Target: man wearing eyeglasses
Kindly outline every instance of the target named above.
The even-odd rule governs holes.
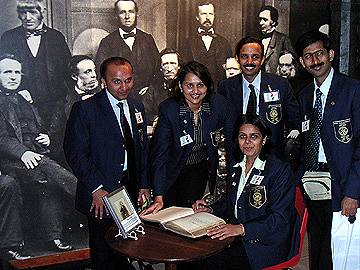
[[[356,269],[360,264],[360,254],[358,250],[360,243],[360,218],[359,214],[360,186],[360,163],[359,159],[360,147],[360,82],[343,75],[333,69],[332,65],[335,55],[331,42],[328,36],[317,31],[310,31],[302,35],[295,44],[301,65],[314,77],[313,81],[301,91],[299,96],[302,126],[301,130],[305,138],[303,156],[303,170],[311,173],[320,181],[318,175],[327,175],[330,179],[330,194],[317,199],[311,192],[307,190],[308,197],[306,201],[309,213],[308,227],[310,247],[310,270],[325,269]],[[305,191],[307,183],[303,181]],[[325,182],[320,186],[325,186]]]

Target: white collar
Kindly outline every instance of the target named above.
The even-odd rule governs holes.
[[[314,78],[314,83],[315,87],[314,91],[316,91],[317,88],[320,88],[320,90],[324,96],[327,96],[330,89],[331,83],[334,73],[334,69],[331,67],[330,71],[328,75],[324,81],[321,85],[322,86],[318,87],[316,82]],[[316,97],[316,92],[315,95]]]

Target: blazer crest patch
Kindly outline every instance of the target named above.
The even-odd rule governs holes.
[[[264,185],[261,185],[257,186],[251,186],[250,191],[249,197],[249,201],[250,205],[258,209],[260,208],[266,203],[267,199],[266,189]]]
[[[342,120],[334,121],[333,122],[334,133],[337,140],[343,143],[349,143],[351,140],[353,136],[352,129],[351,120],[350,118]]]
[[[281,104],[274,104],[270,105],[269,103],[268,108],[268,109],[266,113],[266,117],[269,122],[273,124],[277,124],[281,121],[282,117],[282,109]]]

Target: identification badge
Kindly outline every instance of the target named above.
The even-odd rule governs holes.
[[[302,122],[302,132],[305,132],[309,130],[310,122],[310,120],[306,120]]]
[[[251,180],[250,183],[251,184],[256,185],[260,185],[264,177],[265,176],[258,175],[254,175]]]
[[[143,122],[143,118],[141,112],[136,112],[135,115],[136,120],[137,124],[142,124]]]
[[[264,95],[264,101],[267,102],[278,101],[280,100],[280,96],[279,91],[273,91],[271,92],[265,92]]]
[[[184,146],[189,144],[193,142],[193,140],[189,134],[187,134],[185,135],[181,137],[180,136],[180,140],[181,146]]]

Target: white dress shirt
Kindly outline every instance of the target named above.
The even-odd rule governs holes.
[[[316,97],[316,89],[319,88],[322,93],[321,97],[322,107],[322,119],[323,117],[324,111],[326,102],[334,72],[333,68],[332,67],[327,77],[320,87],[317,86],[315,79],[314,80],[314,84],[315,86],[314,91],[313,106],[314,108]],[[321,138],[320,139],[318,162],[322,162],[326,163],[327,162],[323,146]]]
[[[260,93],[261,75],[261,70],[255,78],[253,82],[248,82],[242,74],[243,80],[242,86],[243,90],[243,114],[246,114],[248,102],[249,101],[250,93],[249,84],[252,84],[254,87],[257,101],[257,105],[256,112],[259,116],[259,101]]]
[[[119,33],[121,37],[130,49],[132,52],[133,45],[135,41],[135,37],[129,37],[125,39],[124,38],[124,34],[128,34],[123,29],[119,28]],[[136,34],[136,28],[133,29],[133,30],[128,33],[131,33]]]
[[[204,35],[202,36],[201,37],[201,38],[204,44],[207,51],[209,51],[213,38],[212,36],[208,35]],[[214,29],[212,28],[208,30],[210,31],[208,32],[212,32],[210,33],[214,34]],[[198,33],[200,33],[205,30],[198,28]]]
[[[106,92],[109,100],[111,104],[113,110],[115,114],[120,128],[122,133],[122,135],[124,135],[120,120],[120,109],[117,104],[120,102],[123,103],[123,107],[125,116],[129,124],[132,135],[133,134],[131,122],[131,120],[129,108],[127,101],[128,100],[122,100],[120,101],[113,97],[111,93],[106,89]],[[127,153],[125,149],[125,158],[123,170],[127,170]]]
[[[27,44],[34,58],[35,57],[36,57],[40,46],[41,38],[43,36],[39,35],[37,36],[31,36],[27,38]],[[42,29],[43,27],[43,22],[42,22],[35,30]]]

